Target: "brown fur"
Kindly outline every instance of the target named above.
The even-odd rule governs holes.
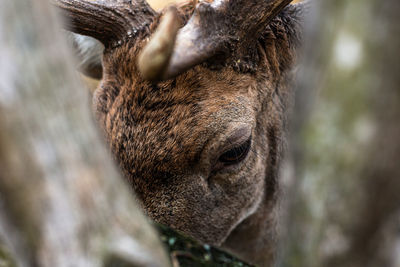
[[[251,262],[268,266],[273,258],[275,243],[274,210],[276,205],[278,182],[278,170],[285,139],[286,116],[292,93],[290,89],[291,69],[295,59],[295,51],[299,42],[299,20],[293,7],[287,7],[266,29],[264,35],[254,42],[254,47],[241,47],[228,57],[211,60],[193,68],[172,80],[155,84],[145,81],[139,76],[136,65],[137,55],[158,23],[158,18],[149,29],[144,29],[137,39],[128,41],[113,49],[106,49],[103,60],[104,77],[94,96],[94,108],[97,118],[112,152],[126,179],[135,191],[139,201],[149,217],[186,233],[204,242],[223,247]],[[228,136],[241,127],[246,127],[252,131],[252,144],[250,152],[244,161],[221,171],[210,171],[221,153]],[[184,18],[188,18],[191,11],[186,7],[181,11]]]

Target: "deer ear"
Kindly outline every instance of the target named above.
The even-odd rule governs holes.
[[[101,79],[103,70],[102,65],[102,56],[104,49],[103,44],[95,39],[90,37],[72,33],[67,31],[67,39],[73,49],[77,59],[77,69],[85,75],[91,78],[96,79]]]

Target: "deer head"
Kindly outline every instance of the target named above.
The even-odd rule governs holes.
[[[150,8],[144,0],[52,0],[68,18],[67,28],[73,32],[93,37],[104,45],[102,82],[94,94],[93,106],[99,125],[122,172],[133,189],[146,214],[155,220],[182,231],[204,242],[223,247],[252,262],[267,265],[272,258],[275,242],[275,210],[278,188],[278,169],[285,141],[285,125],[292,92],[289,87],[292,76],[292,69],[300,39],[300,24],[303,4],[289,5],[292,0],[223,0],[192,2],[168,9],[159,14]]]

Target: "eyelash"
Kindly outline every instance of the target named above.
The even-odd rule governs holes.
[[[231,165],[236,164],[240,162],[245,159],[247,155],[250,150],[251,144],[251,136],[248,140],[239,146],[235,147],[228,151],[224,153],[219,157],[219,161],[225,164],[226,165]]]

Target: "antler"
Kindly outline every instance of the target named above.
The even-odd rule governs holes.
[[[144,0],[51,0],[68,19],[67,22],[67,29],[76,33],[93,37],[100,41],[106,46],[112,45],[126,38],[134,35],[139,30],[151,23],[156,13]]]
[[[159,65],[165,65],[165,68],[159,68],[160,72],[155,75],[154,70],[150,76],[142,66],[151,61],[149,57],[155,57],[155,53],[149,53],[148,48],[154,47],[154,43],[158,43],[157,34],[152,38],[150,42],[143,51],[138,64],[143,76],[148,79],[159,80],[171,78],[183,72],[189,68],[202,62],[214,55],[223,52],[228,52],[231,47],[239,42],[244,42],[253,41],[259,36],[266,26],[283,8],[289,4],[293,0],[214,0],[212,3],[204,2],[198,4],[193,15],[186,25],[178,32],[177,36],[172,36],[168,39],[175,43],[175,48],[171,51],[171,55],[162,56],[169,62],[163,62]],[[170,17],[167,21],[163,20],[160,24],[172,23]],[[157,53],[163,53],[170,52],[169,50],[161,49]]]

